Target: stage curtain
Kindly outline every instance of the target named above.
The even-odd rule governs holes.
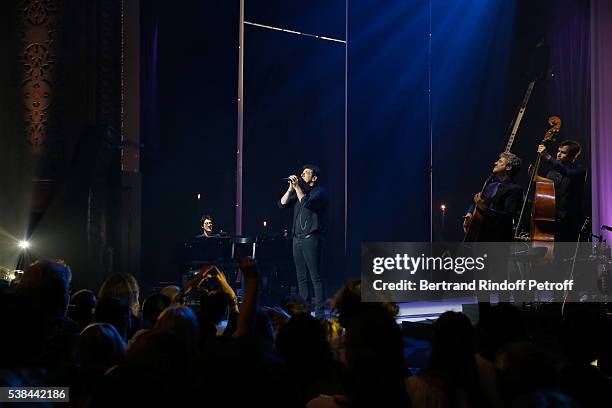
[[[612,172],[612,45],[609,41],[612,37],[612,3],[608,0],[592,0],[591,5],[591,76],[592,80],[591,97],[591,137],[592,159],[591,164],[593,232],[598,235],[602,224],[612,225],[612,183],[610,179]],[[608,232],[608,239],[612,237]]]

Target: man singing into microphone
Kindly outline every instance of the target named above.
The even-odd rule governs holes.
[[[326,190],[317,183],[320,171],[316,165],[304,165],[302,169],[301,180],[295,175],[290,176],[288,182],[288,188],[278,203],[280,208],[288,208],[292,203],[294,208],[292,234],[293,240],[293,256],[295,265],[300,296],[305,300],[309,300],[308,279],[309,275],[313,285],[315,302],[315,315],[320,318],[324,317],[323,307],[324,303],[324,289],[320,269],[320,256],[323,237],[323,220],[328,201]]]

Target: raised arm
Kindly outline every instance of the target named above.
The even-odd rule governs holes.
[[[557,171],[564,176],[572,178],[586,177],[586,169],[581,166],[570,167],[559,161],[553,158],[552,157],[549,161],[553,169]]]
[[[287,207],[290,202],[296,198],[294,189],[293,184],[291,180],[289,180],[288,183],[288,188],[287,190],[280,199],[278,203],[279,207],[279,208],[283,208]]]
[[[577,177],[586,177],[586,168],[579,166],[580,165],[571,167],[556,159],[547,151],[545,145],[539,145],[538,150],[544,160],[548,162],[552,167],[555,170],[564,176],[572,178]]]
[[[246,282],[246,289],[238,320],[237,329],[233,336],[234,337],[238,337],[246,335],[253,331],[254,324],[257,305],[259,278],[256,263],[251,257],[245,257],[240,262],[240,269]]]
[[[175,297],[172,303],[176,305],[184,303],[187,295],[194,289],[199,287],[205,281],[210,278],[210,272],[214,269],[214,265],[205,265],[180,291]]]

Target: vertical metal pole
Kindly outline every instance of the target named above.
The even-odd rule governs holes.
[[[348,218],[348,0],[345,0],[345,78],[344,101],[344,253],[346,257],[347,252]]]
[[[238,110],[237,115],[237,145],[236,168],[236,193],[235,216],[235,235],[242,235],[242,172],[243,168],[242,164],[243,152],[243,78],[244,56],[244,0],[240,0],[239,36],[238,76],[238,95],[237,106]]]
[[[429,0],[429,22],[428,45],[428,127],[429,149],[429,164],[428,168],[430,189],[430,198],[429,202],[430,208],[430,242],[433,242],[433,213],[434,209],[433,196],[433,137],[432,124],[431,101],[431,70],[432,48],[432,0]]]
[[[121,250],[118,267],[119,270],[128,271],[140,278],[140,272],[142,224],[142,176],[140,172],[140,32],[140,0],[123,1],[119,3],[121,8],[120,91],[120,119],[121,157],[121,198],[120,211],[121,227],[120,231],[121,243]]]

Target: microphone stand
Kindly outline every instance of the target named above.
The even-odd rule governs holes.
[[[576,242],[573,259],[572,260],[572,265],[570,271],[569,278],[570,282],[574,277],[574,271],[580,242],[583,235],[590,233],[591,223],[590,217],[587,217],[585,220],[583,225],[579,233],[578,238]],[[565,305],[570,291],[566,288],[564,292],[563,300],[561,310],[561,314],[563,317]]]

